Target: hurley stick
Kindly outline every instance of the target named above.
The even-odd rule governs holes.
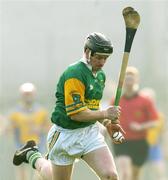
[[[125,7],[122,12],[124,19],[126,27],[126,32],[125,47],[122,62],[120,73],[117,89],[116,95],[114,103],[115,106],[118,106],[119,104],[120,99],[122,91],[123,81],[124,83],[125,74],[128,62],[130,52],[133,40],[137,29],[140,22],[140,17],[137,11],[136,11],[131,7]]]

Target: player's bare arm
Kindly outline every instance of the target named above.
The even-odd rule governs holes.
[[[145,122],[140,124],[136,122],[134,122],[130,124],[130,128],[135,131],[143,131],[148,129],[151,128],[157,127],[159,124],[160,123],[156,120],[151,120],[153,121]]]
[[[71,119],[76,121],[85,122],[99,120],[100,122],[104,120],[104,119],[108,119],[112,120],[116,119],[117,120],[119,118],[120,114],[120,107],[112,106],[109,107],[105,110],[101,110],[93,111],[89,109],[87,109],[78,113],[77,113],[73,115],[71,115]]]

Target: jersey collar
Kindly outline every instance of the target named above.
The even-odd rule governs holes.
[[[97,71],[95,75],[92,71],[92,67],[89,63],[88,65],[88,60],[83,56],[80,61],[84,63],[86,66],[92,73],[94,77],[97,77]]]

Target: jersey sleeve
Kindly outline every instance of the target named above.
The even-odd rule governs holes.
[[[18,125],[20,121],[20,116],[18,112],[10,112],[10,114],[8,114],[8,119],[12,126],[14,128],[18,127]]]
[[[164,124],[164,118],[163,114],[159,112],[158,115],[159,117],[158,122],[158,126],[154,127],[149,129],[147,133],[147,140],[150,145],[154,145],[154,144],[158,143],[160,137],[163,130]]]
[[[84,110],[88,108],[87,107],[84,101],[85,91],[85,87],[84,83],[79,80],[80,79],[74,78],[70,78],[65,81],[64,88],[65,102],[65,106],[67,114],[68,115],[72,115]]]
[[[150,120],[158,120],[158,112],[156,108],[154,103],[149,99],[146,99],[146,109],[149,121]]]

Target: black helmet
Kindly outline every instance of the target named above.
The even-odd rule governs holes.
[[[85,45],[85,49],[88,48],[91,50],[91,55],[93,55],[95,53],[104,55],[108,55],[112,54],[113,50],[113,48],[110,40],[106,38],[103,34],[95,32],[90,34],[89,34],[86,39]]]

